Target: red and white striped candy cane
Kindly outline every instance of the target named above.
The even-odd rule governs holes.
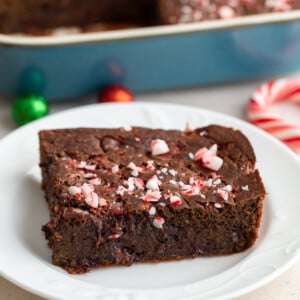
[[[254,124],[269,133],[278,138],[300,155],[300,126],[290,123],[273,113],[269,112],[269,106],[275,103],[287,101],[300,105],[300,81],[292,79],[281,79],[277,80],[273,80],[265,83],[258,87],[249,102],[247,111],[249,120]]]

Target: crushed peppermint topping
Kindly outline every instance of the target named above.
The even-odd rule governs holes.
[[[126,131],[132,131],[132,127],[130,126],[123,126],[123,129]]]
[[[197,184],[192,184],[188,185],[184,185],[180,188],[182,188],[182,192],[187,195],[199,195],[200,193],[200,186]]]
[[[70,186],[68,189],[69,194],[74,196],[79,197],[81,196],[81,188],[76,186]]]
[[[119,185],[116,191],[116,194],[118,194],[122,196],[124,195],[124,194],[127,190],[125,187],[120,185],[120,187]]]
[[[99,197],[101,198],[98,198],[99,206],[106,206],[107,204],[106,198],[105,200],[103,197]]]
[[[83,173],[83,178],[88,179],[96,178],[98,176],[96,174],[92,173],[85,173],[84,175]]]
[[[146,202],[158,202],[161,197],[161,192],[159,191],[152,191],[148,190],[144,196],[142,198],[143,201]]]
[[[156,213],[156,209],[153,205],[149,210],[149,215],[154,216]]]
[[[83,194],[85,197],[90,193],[94,191],[94,186],[91,184],[84,183],[81,187],[81,190]]]
[[[85,197],[85,202],[90,206],[94,208],[97,208],[99,204],[98,197],[98,196],[95,192],[92,192],[88,193]]]
[[[73,208],[72,211],[78,214],[85,215],[90,214],[86,211],[78,208]]]
[[[202,182],[203,186],[206,187],[204,186],[211,187],[212,186],[212,182],[213,182],[212,178],[210,178],[207,180]]]
[[[90,179],[89,182],[90,184],[95,185],[101,185],[101,179],[99,178],[92,178],[94,179]]]
[[[195,180],[194,177],[190,177],[189,180],[189,184],[185,184],[181,182],[179,182],[180,187],[181,185],[182,193],[183,193],[190,196],[193,195],[200,195],[200,197],[204,199],[206,198],[204,194],[201,193],[201,189],[205,187],[212,187],[213,185],[213,179],[211,178],[204,180],[199,179]]]
[[[198,161],[202,161],[202,165],[207,168],[214,171],[218,171],[221,167],[223,163],[223,159],[218,156],[217,155],[217,145],[215,144],[208,149],[205,147],[199,149],[195,154],[195,160]]]
[[[94,185],[89,183],[84,183],[83,185],[79,187],[75,186],[71,186],[68,190],[69,194],[79,198],[82,194],[84,197],[84,201],[90,206],[94,208],[97,208],[99,204],[99,198],[97,194],[94,191]],[[101,201],[101,205],[107,205],[106,204],[106,199],[104,204],[103,203],[104,198],[103,200],[100,200]]]
[[[83,169],[87,170],[92,171],[96,170],[97,165],[89,165],[84,161],[80,161],[78,165],[77,164],[77,168],[82,169]]]
[[[135,177],[129,177],[127,181],[124,182],[124,184],[128,186],[126,190],[126,191],[130,192],[134,191],[135,187],[134,180],[135,182]]]
[[[228,200],[229,196],[228,192],[222,189],[218,189],[217,192],[218,195],[226,201]]]
[[[204,147],[202,148],[201,148],[198,150],[197,151],[194,155],[194,159],[195,161],[199,161],[202,160],[204,153],[205,153],[209,150],[205,147]]]
[[[194,160],[194,154],[190,152],[191,153],[188,153],[189,158],[192,160]]]
[[[165,194],[162,196],[166,199],[169,199],[170,197],[170,195],[169,194]]]
[[[181,205],[182,203],[182,199],[179,197],[175,195],[171,195],[170,197],[170,201],[171,205]]]
[[[149,190],[155,191],[159,190],[159,185],[161,185],[161,182],[155,174],[154,176],[153,176],[147,181],[146,186]]]
[[[136,187],[136,188],[141,190],[144,189],[144,181],[140,178],[134,178],[134,184]]]
[[[114,165],[112,168],[112,173],[117,173],[119,170],[119,165]]]
[[[178,183],[174,180],[170,179],[172,180],[169,180],[169,183],[173,185],[178,185]]]
[[[206,131],[202,131],[198,134],[201,136],[204,136],[208,133]]]
[[[131,162],[130,162],[127,167],[132,170],[131,175],[136,177],[140,174],[138,173],[143,173],[144,169],[141,167],[136,166],[135,163]]]
[[[217,208],[222,208],[222,205],[220,203],[216,203],[213,205]]]
[[[217,150],[218,148],[216,144],[213,144],[209,149],[209,150],[212,155],[216,155],[217,154]]]
[[[219,8],[218,13],[220,17],[220,18],[225,19],[230,19],[235,17],[236,16],[235,12],[230,6],[224,5]]]
[[[287,11],[291,9],[290,1],[288,0],[266,0],[265,5],[265,7],[272,9],[276,11]]]
[[[231,192],[232,190],[232,186],[231,185],[227,185],[222,188],[222,189],[228,192]]]
[[[143,190],[144,188],[144,182],[142,179],[134,177],[130,177],[122,183],[128,187],[121,186],[121,185],[117,187],[116,193],[122,196],[123,196],[125,192],[131,192],[135,190],[136,187],[139,190]]]
[[[63,160],[66,160],[66,163],[71,166],[74,167],[78,168],[76,167],[78,167],[78,162],[74,159],[72,159],[68,157],[64,157]]]
[[[154,218],[153,223],[154,227],[159,228],[157,229],[162,229],[163,227],[163,225],[165,222],[164,218],[158,216]]]
[[[214,186],[215,185],[221,184],[222,183],[220,179],[219,178],[213,181]]]
[[[151,146],[151,151],[153,156],[164,154],[169,152],[170,151],[168,146],[166,142],[165,141],[160,139],[155,139],[157,140],[152,140],[151,143],[150,148]]]
[[[119,233],[114,233],[109,236],[109,239],[116,239],[122,236],[123,233],[121,232]]]
[[[168,173],[168,169],[165,167],[161,169],[161,171],[163,174],[167,174]]]
[[[249,191],[249,186],[247,185],[243,186],[240,188],[244,191]]]
[[[148,159],[146,168],[150,170],[150,171],[155,170],[154,161],[153,160],[149,160]]]
[[[175,176],[176,176],[178,172],[176,170],[172,169],[171,169],[168,171],[170,175]]]

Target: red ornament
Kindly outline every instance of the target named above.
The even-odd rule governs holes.
[[[133,100],[133,96],[131,92],[126,88],[121,85],[117,84],[113,84],[107,86],[99,92],[97,102],[114,102],[125,103],[132,102]]]

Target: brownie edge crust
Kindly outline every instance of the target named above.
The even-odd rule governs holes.
[[[40,163],[43,180],[42,184],[50,213],[50,222],[43,227],[48,244],[53,252],[52,259],[54,264],[62,267],[70,273],[83,273],[97,267],[113,265],[130,265],[135,262],[157,262],[202,256],[226,255],[241,252],[251,247],[257,238],[266,193],[259,172],[255,167],[256,159],[252,146],[248,140],[240,131],[217,125],[211,125],[206,127],[185,131],[153,129],[137,127],[112,129],[84,128],[49,130],[40,131]]]

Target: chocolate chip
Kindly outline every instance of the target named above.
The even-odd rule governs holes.
[[[103,138],[102,138],[101,142],[101,146],[105,152],[106,152],[119,149],[120,145],[120,143],[112,137],[107,136]]]

